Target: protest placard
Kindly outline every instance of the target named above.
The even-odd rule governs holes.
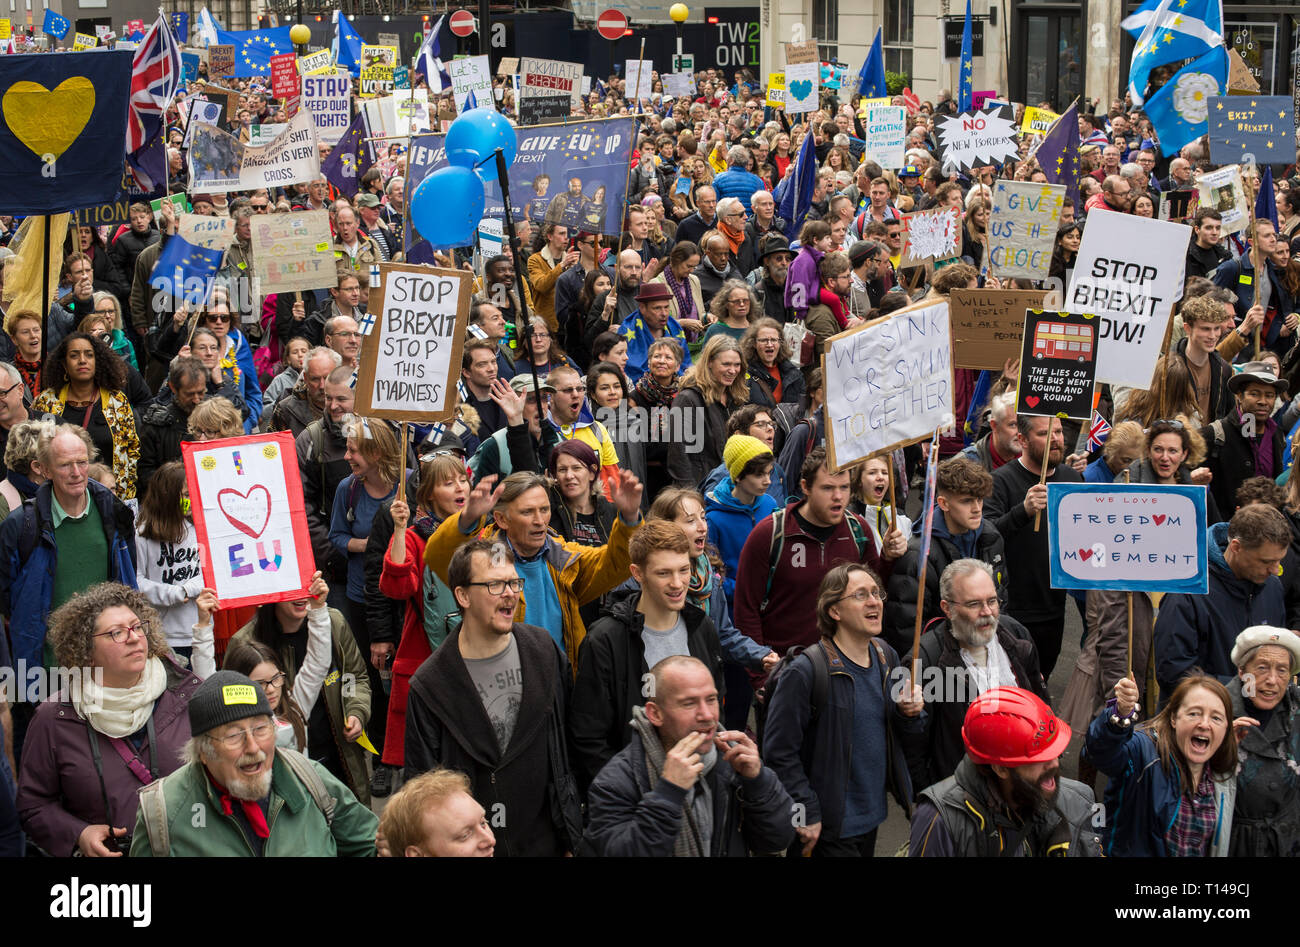
[[[652,82],[654,69],[652,60],[644,60],[630,59],[625,61],[625,72],[626,90],[625,97],[630,101],[650,98],[652,89]]]
[[[986,107],[990,101],[996,99],[998,92],[995,90],[980,90],[972,92],[972,107],[976,109],[981,109]]]
[[[812,41],[785,44],[786,65],[812,63],[818,63],[820,72],[820,59],[817,41]]]
[[[332,146],[337,144],[346,131],[351,119],[349,90],[351,79],[346,76],[305,75],[303,79],[303,107],[311,116],[318,142]]]
[[[1020,128],[1023,133],[1033,135],[1044,136],[1059,117],[1059,115],[1045,109],[1030,106],[1025,108]]]
[[[320,161],[311,114],[300,110],[289,123],[285,131],[269,144],[259,147],[244,144],[219,128],[203,125],[197,127],[188,156],[192,190],[207,192],[223,192],[283,186],[313,180],[320,172]]]
[[[570,115],[571,98],[566,92],[554,95],[521,97],[518,101],[520,124],[527,126],[562,120]]]
[[[303,77],[333,71],[332,52],[326,48],[299,58],[297,66],[300,73]]]
[[[765,105],[772,108],[784,108],[785,102],[785,77],[783,72],[769,73]]]
[[[958,211],[950,206],[902,215],[903,240],[900,267],[912,267],[952,257],[958,254],[960,234],[960,219]]]
[[[1250,68],[1236,49],[1231,47],[1227,49],[1228,66],[1228,90],[1230,95],[1248,95],[1260,92],[1260,85]]]
[[[177,228],[177,235],[190,244],[206,249],[218,249],[224,251],[235,240],[235,224],[234,219],[182,213],[178,215]]]
[[[1098,209],[1090,212],[1064,307],[1075,312],[1094,312],[1100,317],[1097,381],[1148,390],[1174,303],[1181,297],[1190,230],[1184,225]]]
[[[821,359],[826,391],[826,442],[833,469],[843,469],[881,452],[925,440],[937,429],[954,424],[954,396],[947,301],[902,310],[832,337]]]
[[[999,279],[1020,278],[1040,281],[1047,278],[1058,228],[1060,210],[1065,200],[1066,186],[1058,185],[998,180],[994,188],[993,203],[988,225],[988,248],[990,272]]]
[[[473,92],[477,107],[493,108],[492,79],[488,55],[458,58],[446,64],[451,78],[457,114],[465,112],[468,95]]]
[[[12,30],[10,18],[0,18],[0,41],[8,41],[11,37]]]
[[[409,90],[380,102],[392,102],[394,119],[400,134],[424,132],[430,129],[431,123],[427,99],[428,89],[423,88],[415,90]]]
[[[518,62],[518,72],[520,79],[519,98],[565,94],[570,96],[572,110],[581,109],[581,81],[584,66],[580,63],[552,60],[533,57],[521,57]]]
[[[950,317],[954,368],[1001,370],[1008,360],[1019,358],[1026,310],[1043,306],[1048,290],[998,290],[986,289],[953,289],[950,294]]]
[[[234,44],[214,44],[207,47],[208,57],[208,80],[230,76],[234,73],[235,61]]]
[[[1199,193],[1192,190],[1184,191],[1168,191],[1160,193],[1160,205],[1157,219],[1191,224],[1197,209]]]
[[[1092,414],[1096,368],[1098,319],[1095,315],[1030,309],[1025,314],[1020,357],[1020,371],[1017,389],[1017,415],[1054,417],[1089,420]]]
[[[270,65],[272,84],[272,94],[278,98],[288,98],[298,94],[299,90],[300,77],[298,73],[296,56],[292,53],[285,53],[270,57]]]
[[[188,151],[194,133],[200,125],[219,126],[224,108],[224,99],[220,102],[212,102],[197,98],[192,101],[182,147]]]
[[[693,74],[684,73],[667,73],[662,76],[664,94],[676,98],[692,95],[695,88]]]
[[[477,229],[478,247],[481,258],[486,259],[499,254],[503,251],[504,243],[504,232],[503,223],[499,218],[485,217],[480,222]]]
[[[407,90],[411,88],[410,82],[409,67],[402,65],[398,65],[394,71],[394,87],[396,91]]]
[[[509,76],[519,73],[521,61],[519,57],[502,57],[498,64],[496,72],[497,76]]]
[[[865,119],[869,108],[880,106],[888,106],[892,105],[892,99],[887,96],[882,97],[864,97],[859,100],[859,107],[858,112],[859,116]],[[904,107],[906,112],[906,105]]]
[[[1051,588],[1065,589],[1204,594],[1208,592],[1208,542],[1205,486],[1190,485],[1116,484],[1082,483],[1047,483],[1047,507]]]
[[[876,106],[868,109],[863,125],[865,133],[864,158],[874,160],[885,169],[899,169],[905,165],[905,149],[907,130],[905,109],[900,106]]]
[[[198,442],[183,442],[181,447],[205,587],[215,590],[222,609],[302,598],[316,568],[293,439],[288,431]]]
[[[1240,166],[1235,164],[1202,174],[1197,182],[1199,197],[1199,206],[1213,208],[1222,214],[1222,232],[1226,235],[1245,231],[1249,228],[1250,204],[1246,189],[1242,179]]]
[[[366,416],[421,422],[447,421],[453,417],[470,301],[471,279],[464,271],[400,264],[382,264],[380,268],[381,289],[377,318],[363,349],[356,387],[356,413]]]
[[[992,165],[1018,156],[1018,134],[1014,124],[1014,114],[1008,105],[961,113],[955,116],[939,116],[940,160],[946,164],[951,163],[966,171],[976,166]]]
[[[802,114],[815,110],[818,106],[818,86],[820,78],[820,66],[816,61],[809,63],[800,63],[788,64],[785,71],[785,110],[787,114]]]
[[[393,72],[397,64],[398,55],[396,46],[363,45],[360,69],[360,96],[365,97],[373,97],[393,92]]]
[[[193,210],[184,192],[154,199],[150,204],[155,223],[161,224],[162,214],[161,208],[164,201],[172,203],[175,207],[178,213],[188,213]]]
[[[78,32],[74,34],[73,51],[83,51],[93,49],[98,45],[99,41],[97,35],[87,34]]]
[[[1211,161],[1216,164],[1245,163],[1250,155],[1257,164],[1291,164],[1294,158],[1295,107],[1291,96],[1210,96],[1207,125]]]
[[[250,233],[252,248],[253,274],[259,281],[260,292],[264,294],[316,289],[334,283],[335,261],[333,254],[328,212],[323,209],[283,214],[257,215],[253,218]]]

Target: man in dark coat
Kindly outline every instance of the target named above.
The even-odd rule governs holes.
[[[169,399],[153,401],[146,406],[141,416],[140,433],[140,458],[138,466],[137,496],[144,498],[149,480],[159,467],[168,462],[181,459],[181,442],[188,439],[189,414],[208,395],[207,371],[197,358],[189,356],[174,359],[169,369],[167,384],[171,394]]]

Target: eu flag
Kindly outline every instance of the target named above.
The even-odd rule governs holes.
[[[171,235],[160,253],[148,283],[152,288],[168,292],[177,299],[183,295],[186,301],[199,305],[206,302],[211,280],[220,266],[224,253],[224,249],[206,249],[190,243],[177,235]]]
[[[129,51],[102,51],[93,55],[71,53],[58,56],[0,56],[0,96],[4,105],[0,123],[0,186],[7,214],[56,214],[112,201],[120,189],[133,54]]]
[[[1266,220],[1271,222],[1276,230],[1278,226],[1278,213],[1271,169],[1270,165],[1263,165],[1262,173],[1255,208],[1255,216],[1257,220]]]
[[[798,233],[810,209],[816,186],[817,166],[813,136],[805,135],[795,162],[795,167],[779,185],[777,198],[778,214],[787,221],[786,236],[791,239]]]
[[[1059,117],[1049,130],[1035,153],[1038,163],[1050,183],[1066,185],[1068,198],[1077,211],[1081,211],[1078,186],[1079,170],[1078,107],[1076,102]]]
[[[859,74],[859,94],[865,97],[877,98],[887,96],[888,92],[883,58],[882,33],[883,28],[878,28],[877,33]]]
[[[217,31],[219,44],[231,44],[235,46],[235,77],[270,76],[270,57],[281,54],[294,52],[295,48],[290,38],[290,26],[270,29],[242,31]]]
[[[188,42],[189,28],[189,13],[184,11],[171,13],[169,17],[170,26],[178,42],[184,44]]]
[[[42,32],[62,40],[66,36],[71,26],[70,21],[61,15],[47,8],[44,14]]]
[[[967,0],[959,66],[959,79],[957,105],[959,113],[969,111],[973,108],[973,46],[971,9],[970,0]]]
[[[321,165],[321,171],[336,188],[350,198],[358,191],[361,178],[372,164],[371,147],[366,140],[370,135],[365,109],[361,109],[353,119],[348,129]]]

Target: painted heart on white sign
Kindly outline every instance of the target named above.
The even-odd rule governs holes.
[[[244,494],[232,488],[224,488],[217,493],[218,505],[222,512],[237,529],[255,539],[260,537],[265,529],[269,520],[271,500],[269,492],[265,486],[256,485]]]

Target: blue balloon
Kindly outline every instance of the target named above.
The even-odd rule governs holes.
[[[512,162],[516,151],[517,138],[515,130],[504,116],[490,108],[475,108],[461,114],[450,126],[445,141],[447,160],[451,165],[474,169],[483,181],[491,183],[498,180],[496,162],[488,157],[500,147],[507,169]]]
[[[412,196],[410,209],[412,222],[418,232],[436,248],[459,247],[471,245],[485,209],[485,195],[482,180],[466,167],[448,166],[433,172],[418,185]]]

